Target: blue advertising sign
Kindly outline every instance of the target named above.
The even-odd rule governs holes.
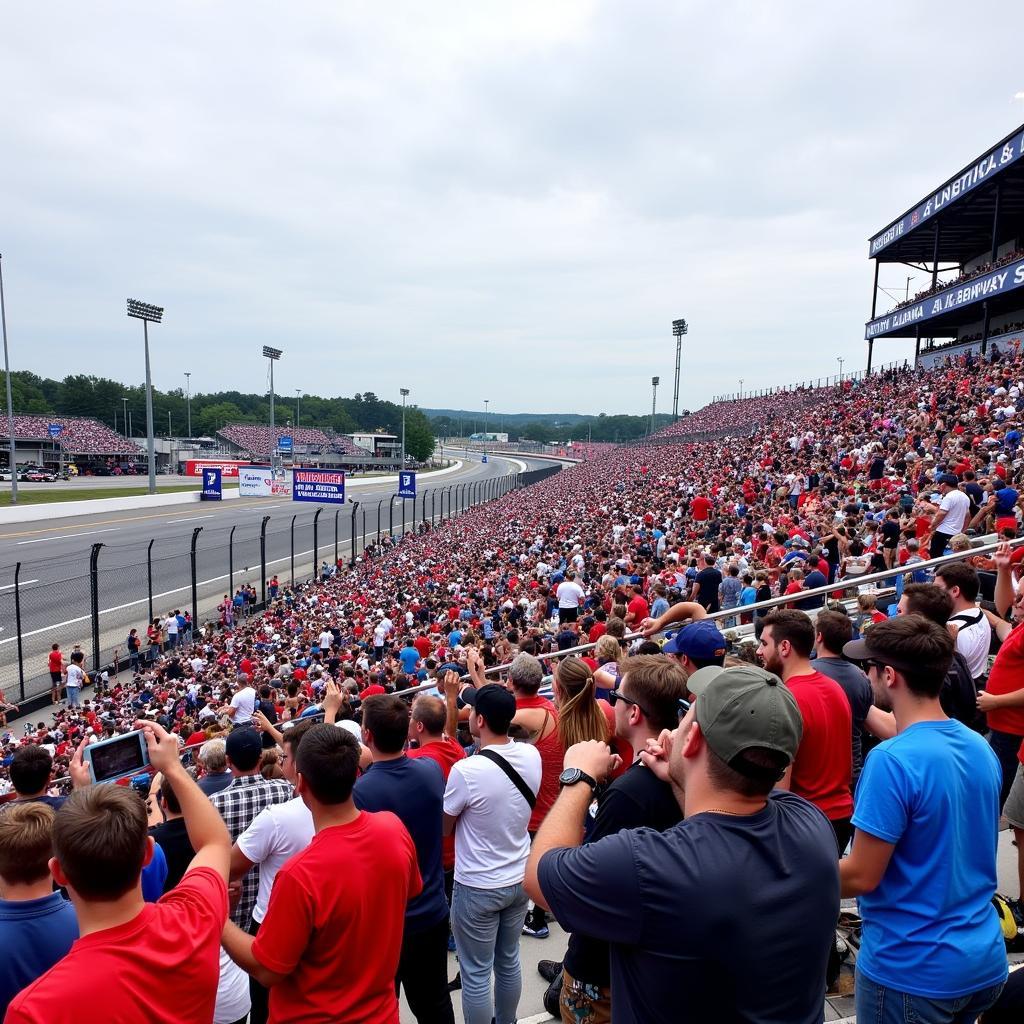
[[[58,438],[62,432],[62,425],[57,423],[52,423],[48,425],[48,433],[51,438]]]
[[[869,339],[929,320],[950,311],[1024,286],[1024,259],[1021,259],[959,285],[954,285],[920,301],[893,311],[866,324],[865,338]]]
[[[295,470],[293,474],[292,487],[292,501],[340,504],[345,504],[345,471],[321,470]]]
[[[1024,155],[1024,132],[1018,130],[941,187],[931,196],[870,240],[869,247],[869,258],[873,258],[905,234],[915,229],[945,207],[966,195]]]
[[[201,500],[206,501],[218,501],[222,500],[222,472],[221,468],[203,468],[203,480],[201,496]]]
[[[416,498],[416,476],[415,472],[403,471],[399,473],[398,496],[402,498]]]
[[[293,450],[293,437],[289,435],[283,435],[278,437],[278,450],[283,453],[291,453]]]
[[[487,463],[488,461],[488,457],[485,453],[483,456],[482,454],[481,462],[483,463]]]

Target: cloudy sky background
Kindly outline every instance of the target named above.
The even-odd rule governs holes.
[[[365,389],[395,400],[402,385],[421,406],[545,412],[642,412],[650,408],[650,376],[661,374],[660,410],[671,408],[672,318],[687,318],[680,406],[698,408],[716,392],[786,383],[863,366],[872,274],[866,238],[1024,120],[1020,44],[1024,7],[1005,3],[869,2],[841,9],[821,3],[542,2],[177,2],[167,5],[63,2],[7,6],[0,42],[0,225],[12,366],[51,376],[85,372],[137,381],[144,375],[140,329],[123,314],[127,295],[166,306],[166,323],[152,331],[154,384],[173,389],[190,369],[193,391],[266,388],[265,343],[286,350],[275,377],[278,391],[349,395]],[[875,359],[904,358],[907,344],[879,342]],[[880,283],[902,293],[905,271],[892,267]]]

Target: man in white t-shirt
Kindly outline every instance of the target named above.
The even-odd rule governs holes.
[[[480,743],[480,753],[453,764],[444,795],[445,834],[455,833],[455,865],[451,915],[451,925],[458,953],[462,980],[463,1017],[467,1020],[515,1021],[522,986],[518,947],[528,905],[523,883],[530,846],[528,825],[541,781],[541,756],[533,744],[510,741],[507,733],[517,709],[514,695],[500,684],[488,684],[479,689],[467,688],[461,696],[471,705],[470,730]],[[493,1000],[491,986],[495,966],[501,973],[495,977]]]
[[[179,628],[177,616],[172,612],[170,612],[164,622],[164,627],[167,637],[168,648],[173,650],[177,645]]]
[[[934,583],[950,595],[953,605],[953,613],[947,623],[948,628],[954,633],[957,651],[962,655],[977,685],[981,687],[987,674],[992,628],[985,614],[977,605],[980,584],[977,572],[974,567],[963,562],[954,562],[938,567]]]
[[[306,848],[314,836],[314,825],[311,813],[301,798],[296,797],[283,803],[266,806],[234,842],[231,853],[231,881],[239,881],[254,867],[259,867],[259,884],[250,926],[247,930],[253,935],[257,934],[264,918],[277,872],[293,856]],[[298,723],[283,733],[281,743],[284,752],[280,764],[286,780],[294,786],[296,782],[295,755],[303,735],[316,722],[308,721]],[[265,1024],[268,1018],[268,991],[253,978],[249,978],[249,993],[252,1005],[248,1024]]]
[[[970,515],[970,500],[967,494],[959,490],[956,476],[948,473],[940,475],[937,482],[942,499],[930,525],[931,536],[929,548],[930,558],[937,558],[943,554],[951,537],[961,532]]]
[[[69,707],[81,707],[80,695],[85,682],[85,673],[82,666],[84,662],[84,653],[76,650],[72,654],[66,672],[67,703]]]
[[[252,725],[252,717],[255,711],[257,696],[255,689],[250,684],[248,674],[239,672],[237,677],[236,692],[232,697],[229,705],[223,709],[225,714],[231,719],[234,726]]]
[[[579,608],[585,600],[585,592],[578,582],[578,575],[574,572],[570,572],[564,581],[559,584],[556,590],[556,597],[558,602],[559,616],[560,623],[577,621]]]
[[[325,628],[321,633],[318,639],[318,645],[322,651],[329,650],[334,640],[333,634]]]

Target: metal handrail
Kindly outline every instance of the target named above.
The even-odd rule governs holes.
[[[827,585],[773,598],[763,601],[708,613],[703,619],[714,621],[769,609],[820,596],[826,596],[838,590],[842,591],[936,567],[978,555],[993,553],[1003,543],[1008,543],[1013,550],[1024,545],[1024,537],[1009,541],[996,541],[982,544],[963,552],[956,552],[915,563],[910,567],[898,567],[843,580]],[[590,642],[570,648],[548,652],[539,656],[540,661],[578,655],[593,650],[597,642]],[[437,679],[395,692],[404,699],[438,687]],[[482,669],[484,676],[498,675],[509,670],[512,662]],[[627,641],[644,637],[643,632],[626,633],[622,639]],[[51,780],[50,786],[70,782],[70,776]],[[204,742],[181,747],[180,753],[201,747]],[[300,720],[317,720],[325,714],[321,711],[305,717]],[[469,672],[460,675],[460,681],[472,681]],[[350,705],[358,706],[361,702],[360,698],[350,698]]]

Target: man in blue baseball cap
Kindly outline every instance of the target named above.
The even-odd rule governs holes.
[[[702,619],[688,624],[682,628],[669,639],[662,648],[662,652],[673,657],[682,667],[688,677],[701,668],[709,666],[722,667],[727,649],[727,642],[712,620]]]

